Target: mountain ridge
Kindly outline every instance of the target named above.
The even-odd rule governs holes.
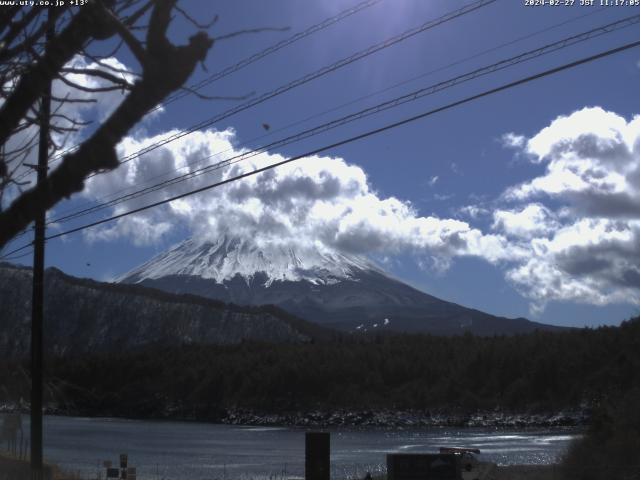
[[[124,283],[135,283],[175,293],[190,293],[236,304],[252,305],[273,304],[296,316],[315,323],[350,332],[376,330],[453,335],[467,332],[483,335],[528,333],[537,329],[558,330],[563,328],[533,322],[523,318],[510,319],[495,316],[434,297],[395,278],[366,258],[338,253],[316,245],[295,248],[282,244],[257,243],[253,240],[233,238],[224,235],[215,241],[200,241],[189,239],[156,256],[118,279]]]
[[[273,306],[254,307],[229,305],[215,300],[189,295],[178,295],[142,286],[107,283],[70,276],[53,267],[45,270],[45,334],[47,351],[54,354],[71,355],[92,352],[118,352],[154,345],[179,346],[189,344],[233,344],[248,340],[272,342],[307,342],[329,337],[333,334],[322,327],[303,321]],[[0,264],[0,302],[2,306],[0,336],[0,357],[14,357],[24,355],[29,349],[32,273],[30,268],[5,264]]]

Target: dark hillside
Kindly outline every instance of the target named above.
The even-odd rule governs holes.
[[[122,352],[151,345],[171,347],[186,344],[232,344],[247,340],[261,340],[273,342],[304,342],[333,335],[328,330],[301,320],[275,307],[241,307],[191,295],[177,295],[135,285],[113,284],[71,277],[51,267],[45,274],[45,347],[50,353],[61,355],[73,355],[91,352]],[[0,268],[0,357],[20,357],[28,354],[29,343],[31,300],[31,270],[2,264]]]

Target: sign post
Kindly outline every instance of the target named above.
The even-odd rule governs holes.
[[[330,480],[330,434],[327,432],[307,432],[305,436],[305,480]]]
[[[106,476],[107,480],[111,479],[126,480],[136,480],[136,468],[128,466],[128,454],[120,454],[119,459],[119,468],[112,466],[112,462],[108,460],[104,460],[103,464],[106,469]]]

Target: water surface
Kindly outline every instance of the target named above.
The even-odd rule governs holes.
[[[304,476],[304,429],[239,426],[199,423],[46,416],[44,424],[45,458],[70,470],[80,472],[85,478],[96,478],[104,460],[116,462],[120,453],[128,453],[130,466],[137,467],[138,480],[196,480],[265,478],[278,479],[293,476]],[[367,471],[376,472],[384,471],[387,453],[397,452],[412,453],[436,452],[439,446],[456,446],[475,447],[481,450],[480,458],[502,464],[546,464],[555,462],[572,439],[580,433],[574,429],[542,429],[504,430],[469,428],[389,429],[343,429],[331,429],[332,478],[362,478]],[[24,426],[28,433],[28,418]]]

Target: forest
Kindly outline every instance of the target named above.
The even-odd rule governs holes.
[[[231,346],[186,345],[181,347],[155,347],[123,353],[49,357],[46,361],[46,404],[53,405],[62,413],[150,418],[164,417],[219,421],[226,409],[243,408],[266,414],[291,411],[343,409],[401,409],[451,413],[485,411],[524,412],[553,412],[568,408],[593,408],[605,402],[617,401],[640,386],[640,317],[623,322],[620,326],[536,333],[511,336],[479,337],[468,334],[452,337],[395,334],[377,335],[339,335],[302,344],[277,344],[246,342]],[[14,362],[0,370],[1,401],[12,403],[28,398],[28,363]]]

